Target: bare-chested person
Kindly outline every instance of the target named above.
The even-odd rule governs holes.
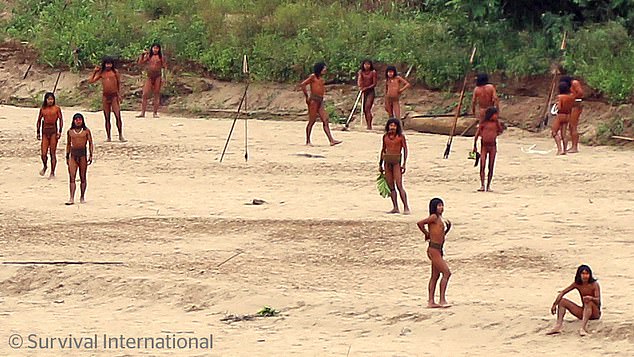
[[[144,117],[146,112],[149,97],[152,92],[153,96],[153,117],[158,118],[158,109],[160,105],[160,91],[162,84],[162,71],[167,69],[167,65],[165,57],[163,56],[160,44],[155,43],[151,46],[149,51],[145,50],[138,60],[138,64],[147,64],[146,70],[148,77],[143,89],[142,107],[141,112],[137,117]]]
[[[560,333],[563,327],[564,317],[567,310],[583,322],[579,331],[580,336],[584,336],[588,333],[587,326],[589,320],[598,320],[601,316],[601,294],[599,285],[593,276],[590,267],[586,265],[580,265],[577,270],[574,282],[559,293],[551,308],[551,314],[557,314],[557,322],[553,329],[546,334],[552,335]],[[576,289],[579,292],[582,303],[582,307],[563,297],[569,292]]]
[[[480,177],[481,181],[481,187],[477,190],[481,192],[485,191],[485,169],[487,165],[487,157],[488,159],[488,171],[486,191],[491,191],[490,185],[492,180],[497,150],[497,145],[496,140],[498,135],[502,133],[504,129],[498,118],[498,110],[494,107],[490,107],[486,110],[484,119],[479,125],[474,138],[474,146],[473,151],[477,152],[477,139],[481,137]]]
[[[79,170],[81,184],[80,185],[81,193],[80,200],[81,204],[85,202],[85,193],[87,186],[87,167],[92,163],[94,148],[91,132],[86,126],[83,115],[77,112],[73,117],[72,125],[67,133],[66,156],[66,160],[69,172],[70,192],[70,198],[66,205],[73,205],[74,201],[76,186],[76,178],[77,170]]]
[[[372,109],[375,98],[375,88],[378,82],[377,73],[373,66],[372,60],[364,60],[361,65],[361,68],[358,73],[357,85],[362,93],[363,103],[363,110],[368,131],[372,129],[372,120],[373,122]]]
[[[385,108],[390,118],[394,118],[401,119],[400,102],[399,104],[400,95],[412,85],[409,82],[398,74],[395,66],[388,66],[386,69],[386,81],[385,104]]]
[[[115,60],[109,57],[105,57],[102,61],[101,66],[97,66],[93,71],[89,81],[91,83],[101,80],[103,88],[102,95],[102,104],[105,121],[105,126],[107,137],[107,141],[111,141],[111,130],[110,115],[112,111],[116,119],[116,123],[119,135],[119,140],[123,142],[126,141],[122,134],[122,127],[123,127],[120,108],[120,92],[121,82],[119,72],[115,69]]]
[[[498,98],[495,86],[489,83],[488,75],[484,73],[481,73],[476,76],[476,86],[473,93],[472,102],[472,114],[474,114],[481,124],[484,119],[487,108],[493,107],[497,108],[499,112],[499,98]]]
[[[391,192],[391,198],[393,205],[393,209],[389,213],[400,213],[398,206],[398,200],[396,191],[397,187],[404,206],[404,214],[410,214],[410,210],[408,204],[406,191],[403,189],[402,177],[405,173],[408,154],[407,142],[405,136],[402,132],[401,121],[395,118],[390,118],[387,122],[385,128],[385,133],[382,140],[382,147],[380,155],[379,169],[381,173],[385,172],[386,179]]]
[[[38,173],[42,176],[46,174],[47,168],[47,156],[50,152],[51,164],[51,169],[49,178],[54,178],[57,161],[56,156],[57,143],[61,136],[63,125],[63,119],[60,107],[56,105],[54,93],[49,92],[45,94],[43,103],[38,115],[36,126],[37,130],[37,139],[41,141],[41,158],[43,165],[43,169]],[[59,120],[59,127],[57,124]]]
[[[430,216],[416,223],[425,236],[425,241],[429,241],[429,245],[427,249],[427,254],[431,262],[431,275],[428,287],[429,295],[428,308],[450,307],[446,299],[446,290],[451,273],[447,264],[443,257],[444,253],[443,248],[445,240],[445,235],[451,230],[451,221],[443,219],[442,215],[444,211],[444,202],[439,198],[435,198],[430,201],[429,208]],[[435,295],[436,285],[442,273],[442,278],[440,284],[440,299],[439,304],[435,304]],[[427,224],[428,229],[424,228]]]
[[[577,153],[578,149],[579,137],[578,128],[580,116],[583,110],[583,106],[582,102],[584,95],[583,88],[580,81],[569,76],[564,76],[559,80],[562,81],[567,82],[570,87],[571,93],[575,99],[575,103],[574,104],[570,115],[569,128],[570,135],[572,144],[571,148],[566,153]]]
[[[557,97],[557,102],[558,112],[552,126],[552,135],[555,140],[558,150],[557,155],[565,155],[567,152],[567,143],[566,132],[567,126],[570,120],[571,113],[575,102],[575,97],[571,94],[569,84],[563,81],[559,83],[559,91],[560,93]]]
[[[323,76],[326,72],[327,68],[325,63],[319,62],[314,65],[314,73],[301,83],[300,87],[304,94],[308,109],[309,121],[306,128],[306,145],[312,146],[311,139],[311,132],[318,116],[319,116],[322,122],[323,129],[329,141],[331,146],[333,146],[341,143],[341,141],[335,140],[332,135],[329,126],[329,118],[324,106],[325,86],[325,82]],[[307,86],[310,86],[310,96],[307,91]]]

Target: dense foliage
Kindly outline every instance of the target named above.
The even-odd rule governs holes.
[[[40,53],[40,59],[43,63],[93,66],[105,54],[131,61],[152,42],[159,41],[172,60],[184,63],[197,63],[224,80],[239,77],[242,54],[249,54],[251,72],[256,79],[282,81],[297,80],[308,73],[314,61],[326,60],[334,80],[348,81],[353,78],[361,59],[370,58],[378,62],[395,64],[403,68],[414,64],[417,79],[431,88],[440,88],[461,78],[467,69],[471,45],[479,47],[475,68],[481,71],[497,71],[509,76],[521,76],[547,73],[552,62],[562,59],[567,70],[579,75],[613,102],[629,101],[634,84],[634,50],[631,33],[634,16],[634,0],[580,0],[562,1],[534,0],[439,0],[399,1],[365,0],[358,1],[314,0],[22,0],[15,3],[10,21],[4,25],[10,37],[30,42]],[[565,54],[560,53],[559,46],[564,30],[569,32],[569,44]],[[71,52],[75,47],[81,50],[76,63]]]

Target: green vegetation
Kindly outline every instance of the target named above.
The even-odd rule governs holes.
[[[568,31],[569,44],[562,60],[566,70],[581,76],[588,84],[601,92],[613,103],[629,102],[634,86],[634,46],[631,39],[634,26],[634,0],[511,1],[495,0],[421,0],[417,1],[333,0],[77,0],[23,0],[15,2],[12,16],[3,26],[9,37],[30,42],[40,53],[39,61],[53,65],[74,65],[72,50],[79,47],[79,67],[95,66],[103,55],[113,55],[127,61],[133,60],[154,41],[162,43],[171,60],[183,64],[197,64],[221,79],[240,78],[242,54],[249,54],[252,77],[257,80],[295,81],[310,73],[313,62],[325,59],[329,66],[331,79],[348,82],[353,78],[361,59],[370,58],[378,62],[395,64],[404,69],[413,63],[417,80],[431,88],[444,88],[462,78],[468,67],[468,58],[472,44],[479,46],[474,69],[481,71],[497,71],[509,76],[522,76],[548,73],[550,65],[562,56],[558,48],[563,32]]]

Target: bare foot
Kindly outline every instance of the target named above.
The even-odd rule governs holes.
[[[112,141],[110,137],[109,136],[106,140],[106,142],[111,142]]]
[[[80,203],[82,204],[86,203],[85,198],[81,197],[83,198],[80,198]]]
[[[40,176],[44,176],[45,172],[46,174],[47,167],[45,166],[41,169],[43,170],[40,170],[39,174]]]
[[[557,152],[557,155],[566,155],[566,152]]]
[[[578,150],[576,149],[571,149],[566,152],[568,153],[578,153]]]
[[[120,135],[119,137],[119,141],[122,142],[127,142],[127,140]]]
[[[331,142],[330,145],[333,146],[337,145],[342,143],[342,141],[335,140]]]
[[[485,192],[485,187],[483,186],[476,191],[478,192]]]
[[[579,331],[579,335],[581,336],[585,336],[589,334],[589,332],[582,328]]]
[[[434,302],[428,302],[427,308],[442,308],[442,306],[438,304],[437,304]]]
[[[153,118],[159,118],[159,117],[158,113],[153,113]]]
[[[486,190],[488,192],[493,192],[493,190],[489,187],[487,187]]]
[[[398,208],[394,208],[394,209],[386,213],[391,214],[396,214],[400,213],[400,210]]]
[[[69,200],[69,201],[65,203],[65,205],[70,206],[70,205],[74,205],[74,200]]]
[[[308,142],[304,145],[308,146],[313,147],[313,144],[310,142]]]
[[[404,208],[404,210],[403,214],[405,215],[409,215],[411,213],[409,208]]]
[[[342,131],[349,131],[350,130],[349,127],[345,126],[342,128]]]
[[[55,177],[56,177],[54,173],[52,173],[50,174],[48,179],[55,179]]]
[[[145,114],[143,113],[140,114],[135,117],[138,118],[144,118],[145,116]]]
[[[552,330],[546,333],[546,335],[551,335],[560,334],[561,332],[562,326],[560,325],[556,325]]]

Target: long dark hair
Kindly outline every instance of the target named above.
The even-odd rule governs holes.
[[[327,65],[323,62],[319,62],[314,65],[313,72],[317,77],[320,77],[323,70],[326,66]]]
[[[87,129],[84,116],[80,113],[77,113],[73,115],[73,119],[71,125],[71,129],[79,128],[86,129]],[[82,120],[82,125],[80,126],[76,126],[75,123],[75,119],[77,118],[81,118]]]
[[[583,284],[582,280],[581,275],[583,271],[588,271],[589,275],[588,283],[594,283],[597,279],[594,278],[592,274],[591,268],[587,265],[583,264],[585,265],[580,265],[577,269],[577,271],[575,277],[575,283],[579,285]]]
[[[560,77],[560,82],[564,82],[568,83],[569,86],[573,86],[572,85],[573,78],[570,76],[567,75]]]
[[[568,82],[564,81],[560,81],[559,86],[559,90],[560,94],[569,94],[570,92],[570,85]]]
[[[388,72],[391,71],[395,72],[394,73],[394,78],[398,76],[398,74],[397,70],[395,66],[389,65],[391,66],[387,66],[385,74],[386,78],[390,78],[388,76]]]
[[[48,106],[47,99],[50,97],[52,97],[54,101],[53,105],[57,104],[56,103],[55,101],[55,97],[54,93],[50,92],[47,92],[44,96],[43,105],[42,103],[42,108],[44,108]]]
[[[489,83],[488,75],[485,73],[481,73],[476,75],[476,86],[483,86]]]
[[[492,118],[494,114],[498,113],[498,109],[495,107],[490,107],[486,109],[484,120],[487,121],[488,121]]]
[[[434,198],[430,201],[429,206],[429,213],[430,215],[437,214],[437,206],[440,204],[444,204],[441,198]]]
[[[113,57],[105,56],[107,57],[103,57],[101,64],[101,72],[104,72],[106,68],[106,64],[109,63],[113,64],[112,65],[112,69],[113,71],[116,70],[116,65],[115,61]]]
[[[389,118],[385,126],[385,133],[388,133],[389,131],[389,127],[392,123],[396,124],[397,127],[396,132],[398,136],[401,136],[402,134],[402,127],[401,122],[399,119],[395,118]]]
[[[369,63],[370,67],[370,71],[374,71],[375,70],[373,64],[373,62],[369,59],[364,59],[361,63],[360,70],[362,71],[366,70],[364,68],[364,64],[367,63]]]
[[[156,46],[157,47],[159,48],[158,54],[157,54],[161,60],[163,57],[162,52],[162,48],[160,44],[157,42],[156,42],[152,44],[149,49],[149,57],[152,57],[153,55],[153,53],[152,48]]]

